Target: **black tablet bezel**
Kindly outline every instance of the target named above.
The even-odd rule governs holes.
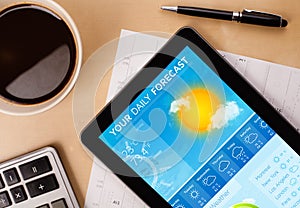
[[[270,125],[273,130],[292,148],[300,155],[300,136],[296,129],[269,104],[241,75],[199,34],[193,28],[187,27],[179,29],[175,34],[163,47],[141,70],[99,113],[87,126],[81,133],[81,140],[84,146],[109,167],[113,172],[151,207],[171,207],[164,199],[141,178],[119,157],[102,141],[98,137],[113,121],[113,117],[122,113],[139,93],[149,85],[160,72],[162,72],[184,47],[188,46],[214,70],[219,77],[265,121]],[[117,173],[126,171],[126,176]],[[112,108],[114,115],[112,117]]]

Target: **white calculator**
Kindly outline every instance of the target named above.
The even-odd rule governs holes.
[[[78,203],[57,152],[53,147],[46,147],[36,151],[23,155],[0,164],[0,208],[8,207],[19,208],[75,208],[80,207]]]

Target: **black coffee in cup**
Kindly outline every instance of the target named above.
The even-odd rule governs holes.
[[[64,20],[52,11],[42,6],[29,4],[19,4],[0,11],[0,96],[9,102],[22,105],[30,105],[42,103],[54,97],[61,92],[72,78],[77,57],[74,35]]]

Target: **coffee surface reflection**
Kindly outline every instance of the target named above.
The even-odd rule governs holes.
[[[38,104],[50,99],[59,93],[65,87],[72,76],[76,60],[76,48],[74,37],[67,24],[55,14],[48,9],[35,5],[19,5],[0,12],[0,93],[1,97],[11,102],[22,104]]]

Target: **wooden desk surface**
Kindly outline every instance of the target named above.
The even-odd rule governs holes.
[[[73,18],[81,34],[84,52],[84,62],[98,48],[104,44],[118,37],[122,28],[140,32],[147,31],[153,31],[173,33],[179,28],[186,25],[193,26],[217,49],[287,65],[300,68],[300,7],[299,0],[284,1],[280,0],[266,0],[262,1],[244,0],[229,0],[225,1],[215,0],[204,0],[200,1],[192,0],[183,1],[169,0],[141,0],[137,1],[127,0],[111,0],[107,1],[99,0],[57,0],[69,13]],[[89,179],[92,160],[81,146],[74,127],[72,111],[73,91],[59,104],[49,111],[37,115],[24,117],[17,117],[0,114],[0,127],[1,131],[0,144],[0,162],[38,148],[51,145],[57,148],[61,156],[79,201],[83,206]],[[280,14],[290,22],[286,28],[271,28],[241,24],[224,21],[178,15],[174,13],[159,10],[161,5],[180,5],[180,4],[220,9],[235,10],[241,10],[245,8],[271,12]],[[103,92],[107,90],[108,80],[101,87]],[[97,105],[101,108],[105,101],[104,97]]]

